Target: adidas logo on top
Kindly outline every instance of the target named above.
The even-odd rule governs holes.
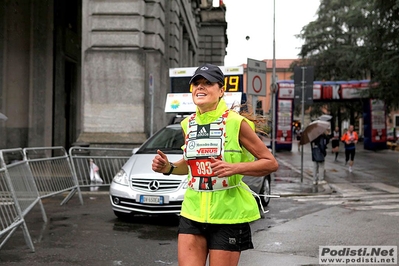
[[[197,137],[209,137],[209,134],[205,128],[206,127],[202,127],[197,133]]]

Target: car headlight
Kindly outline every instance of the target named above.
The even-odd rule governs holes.
[[[122,168],[115,176],[113,179],[113,182],[118,183],[118,184],[127,186],[129,185],[128,181],[128,177],[126,173]]]

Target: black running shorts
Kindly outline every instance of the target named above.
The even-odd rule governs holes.
[[[206,238],[209,249],[219,250],[234,251],[241,251],[249,249],[253,249],[253,245],[251,235],[251,231],[249,223],[233,224],[214,224],[202,223],[196,222],[181,216],[180,219],[178,233],[181,234],[189,234],[202,235]]]

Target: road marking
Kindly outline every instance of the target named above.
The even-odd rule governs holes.
[[[373,187],[381,190],[386,191],[390,193],[399,193],[399,188],[394,186],[388,185],[387,185],[383,183],[377,182],[379,183],[369,183],[369,185]]]
[[[371,193],[359,187],[353,185],[349,183],[335,183],[333,184],[329,184],[330,186],[344,197],[352,195],[357,195],[355,194],[361,195],[367,193]]]
[[[371,205],[367,206],[346,206],[346,208],[353,210],[358,210],[362,211],[371,210],[389,210],[398,209],[399,211],[399,206],[397,205]]]
[[[395,216],[399,216],[399,212],[383,212],[382,214],[384,215]]]
[[[316,202],[328,206],[340,206],[346,209],[357,211],[376,211],[382,215],[395,216],[395,217],[399,216],[399,193],[393,193],[369,191],[358,188],[358,189],[353,185],[348,184],[330,184],[331,186],[336,185],[340,188],[342,193],[335,195],[328,195],[302,196],[290,197],[299,202]],[[396,191],[395,187],[383,184],[384,183],[373,183],[373,187],[383,190]],[[367,183],[356,183],[359,185],[363,185]],[[366,184],[370,186],[371,182]]]

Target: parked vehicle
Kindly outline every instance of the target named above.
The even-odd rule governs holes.
[[[179,124],[172,124],[161,129],[138,148],[133,150],[133,154],[114,178],[110,187],[110,199],[113,210],[116,216],[121,217],[131,214],[137,213],[152,214],[179,214],[184,196],[188,183],[186,175],[174,175],[166,176],[160,173],[154,172],[151,167],[152,161],[158,149],[163,151],[172,163],[182,158],[183,153],[181,149],[184,143],[181,127]],[[270,195],[271,190],[270,187],[271,180],[270,175],[262,177],[253,177],[245,176],[243,180],[254,192],[264,195]],[[259,204],[266,206],[269,204],[270,198],[261,195]]]

